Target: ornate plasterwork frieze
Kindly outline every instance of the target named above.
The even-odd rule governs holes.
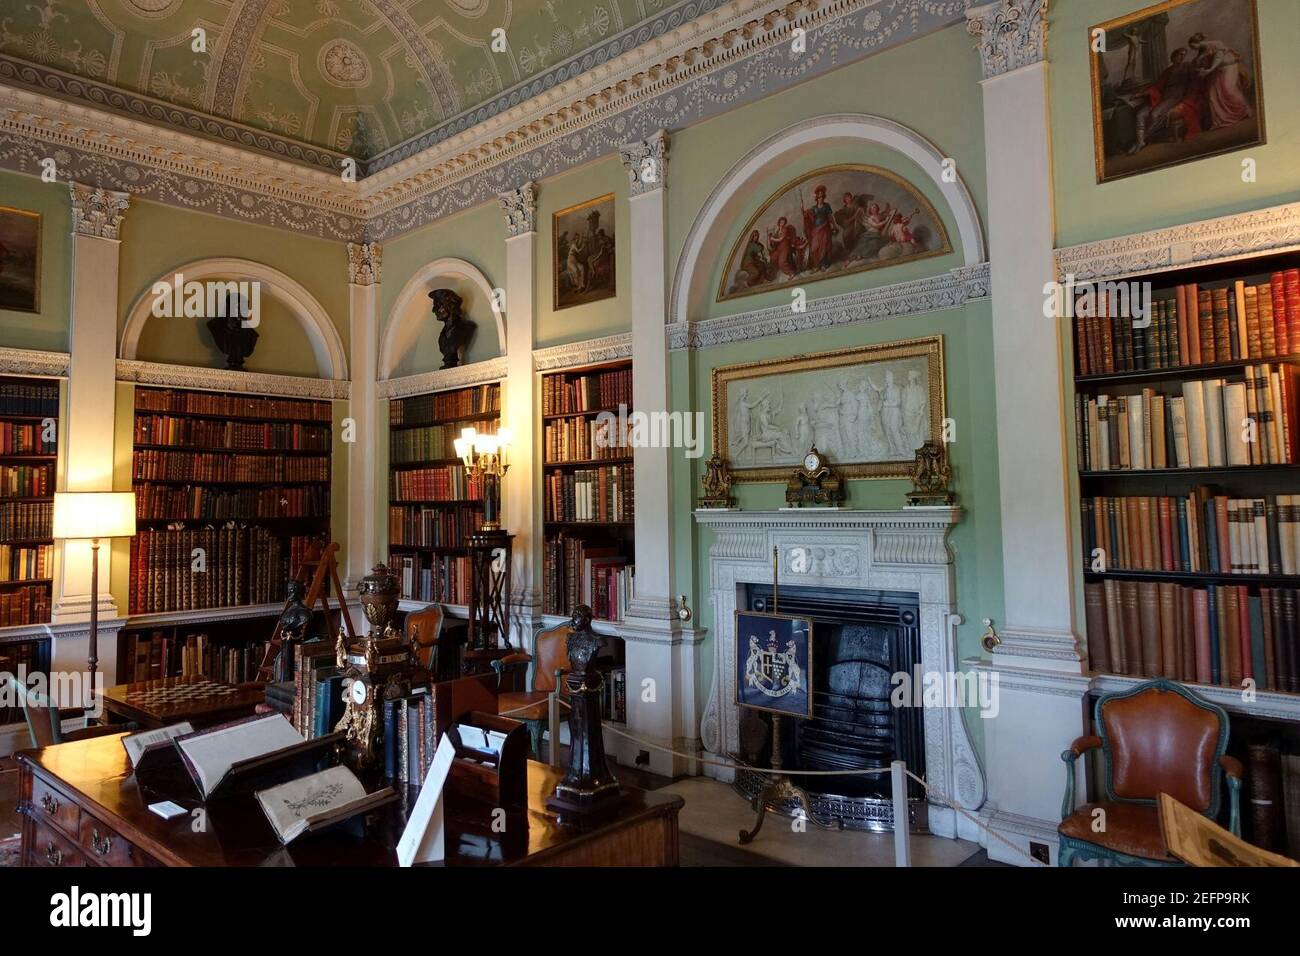
[[[692,322],[673,323],[667,326],[670,349],[703,348],[766,337],[882,320],[960,307],[972,300],[987,298],[989,294],[989,266],[985,264],[957,268],[940,275],[807,301],[805,312],[794,312],[790,306],[779,306]]]
[[[73,181],[69,183],[73,217],[73,232],[78,235],[118,241],[121,222],[130,200],[129,193],[109,190]]]
[[[507,366],[505,356],[455,367],[383,380],[377,383],[379,399],[393,399],[451,389],[467,387],[501,381],[507,376]]]
[[[669,145],[669,136],[662,128],[646,139],[625,144],[619,148],[620,159],[629,177],[631,195],[636,196],[666,187]]]
[[[63,352],[59,352],[0,347],[0,373],[39,376],[64,377],[68,374],[70,363],[70,354]]]
[[[349,284],[368,286],[380,283],[381,277],[382,248],[379,244],[373,242],[359,243],[347,242]]]
[[[1300,203],[1290,203],[1244,213],[1060,248],[1055,253],[1056,271],[1061,282],[1069,274],[1081,281],[1112,279],[1253,255],[1284,251],[1300,247]]]
[[[631,333],[623,333],[533,351],[533,362],[535,370],[543,372],[615,361],[631,357],[632,352]]]
[[[498,193],[497,199],[505,217],[507,237],[511,238],[535,231],[536,227],[537,189],[535,181],[527,181],[518,187]]]
[[[339,379],[320,379],[308,377],[218,369],[119,359],[116,362],[116,379],[123,382],[264,395],[281,397],[332,400],[347,400],[350,395],[350,382]]]
[[[977,39],[983,74],[986,79],[1042,61],[1046,53],[1046,20],[1048,0],[996,0],[992,2],[972,7],[966,11],[968,33]]]

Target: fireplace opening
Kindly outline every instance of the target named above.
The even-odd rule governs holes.
[[[812,719],[784,719],[782,747],[786,769],[825,771],[881,768],[900,758],[917,776],[925,775],[924,710],[908,701],[901,707],[891,705],[892,675],[903,671],[912,675],[921,662],[919,610],[915,593],[782,586],[779,591],[778,613],[807,617],[813,621]],[[894,826],[889,773],[869,775],[839,775],[796,777],[793,781],[808,792],[814,815],[822,819],[837,819],[850,829],[891,830]],[[758,766],[770,765],[772,721],[766,713],[740,708],[740,757]],[[742,606],[754,611],[772,612],[772,585],[746,584]],[[908,779],[910,826],[918,831],[926,828],[924,790],[916,781]],[[751,800],[762,788],[761,775],[738,770],[736,788]],[[772,806],[768,809],[792,816],[798,805],[792,801],[789,806]]]

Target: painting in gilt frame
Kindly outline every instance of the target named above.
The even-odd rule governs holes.
[[[40,296],[41,214],[29,211],[0,206],[0,309],[27,312],[39,312]]]
[[[713,450],[727,460],[735,482],[786,481],[813,444],[844,478],[898,478],[910,476],[916,451],[927,439],[940,439],[945,409],[942,335],[903,341],[715,368],[712,375]]]
[[[613,297],[616,293],[615,196],[611,193],[553,213],[553,309],[558,310],[583,305]]]
[[[812,717],[812,686],[813,623],[810,619],[784,615],[742,611],[735,613],[737,650],[736,703],[748,708],[802,718]]]
[[[1170,0],[1092,27],[1089,32],[1096,180],[1101,183],[1264,143],[1265,128],[1255,0]]]
[[[931,203],[914,186],[888,170],[870,165],[840,164],[814,170],[784,185],[762,205],[739,233],[720,280],[717,298],[718,302],[945,254],[952,251],[946,229]]]

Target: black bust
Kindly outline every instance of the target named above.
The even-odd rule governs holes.
[[[242,370],[246,359],[252,355],[259,336],[258,332],[253,328],[244,326],[239,296],[231,294],[228,298],[224,316],[219,315],[209,318],[206,324],[216,346],[226,357],[226,368],[234,370]]]
[[[460,366],[463,352],[473,337],[476,329],[476,324],[463,315],[463,298],[451,289],[442,288],[433,290],[429,294],[434,314],[443,325],[439,338],[439,348],[442,355],[442,370]]]

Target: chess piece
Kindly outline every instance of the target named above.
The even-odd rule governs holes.
[[[602,809],[618,801],[620,794],[618,782],[609,768],[604,750],[601,711],[603,676],[599,670],[588,670],[591,660],[604,641],[591,630],[591,608],[580,604],[572,615],[567,645],[570,671],[566,678],[570,704],[570,755],[568,771],[546,803],[548,807],[562,814],[583,814]]]
[[[730,494],[733,479],[726,462],[716,451],[706,463],[705,472],[701,479],[704,494],[699,498],[699,507],[710,509],[731,509],[736,507],[735,497]]]
[[[930,439],[917,449],[912,474],[913,490],[907,493],[907,503],[912,506],[953,506],[956,502],[956,495],[948,489],[952,479],[952,471],[947,459],[945,446],[941,442]]]
[[[442,288],[431,291],[429,297],[432,301],[434,314],[443,325],[438,342],[443,361],[440,369],[451,369],[460,365],[463,357],[463,352],[473,337],[476,329],[476,324],[463,315],[463,298],[451,289]]]

